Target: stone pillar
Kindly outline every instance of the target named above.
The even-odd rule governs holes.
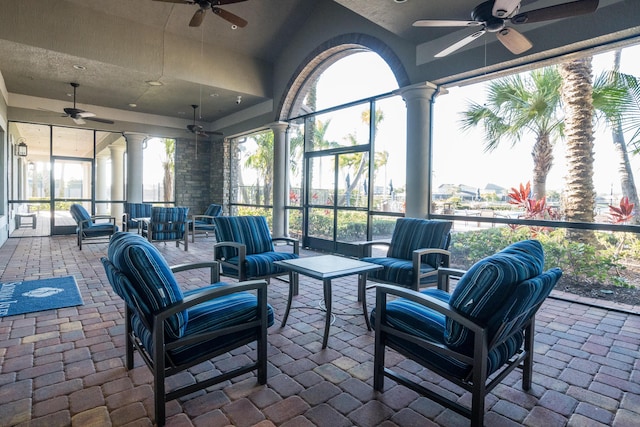
[[[401,88],[397,92],[405,101],[407,109],[406,178],[406,217],[424,218],[428,215],[431,195],[430,187],[431,173],[431,113],[432,101],[437,90],[437,86],[428,82]]]
[[[125,146],[118,144],[112,144],[109,146],[111,157],[111,201],[124,200],[124,158]],[[111,211],[112,211],[111,215],[115,217],[118,222],[124,211],[122,203],[112,203]]]
[[[107,172],[107,165],[109,158],[109,153],[104,150],[96,155],[96,181],[95,185],[96,191],[96,200],[101,201],[109,200],[109,196],[108,192],[109,188],[109,182]],[[108,214],[107,209],[107,204],[103,203],[98,203],[97,206],[96,213],[100,215],[104,215]]]
[[[281,237],[285,236],[285,220],[286,212],[285,208],[286,192],[286,177],[288,169],[288,159],[286,149],[286,132],[289,124],[285,122],[276,122],[269,126],[272,130],[274,134],[274,153],[273,176],[273,188],[272,233],[273,237]]]
[[[148,135],[136,133],[126,133],[125,136],[127,143],[127,167],[126,202],[139,203],[143,202],[143,150],[144,142]]]

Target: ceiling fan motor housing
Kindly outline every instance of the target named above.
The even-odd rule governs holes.
[[[472,20],[479,22],[484,23],[485,29],[489,32],[497,32],[503,29],[505,25],[505,20],[501,18],[495,17],[492,13],[494,2],[495,1],[491,0],[480,4],[472,10],[471,15]]]

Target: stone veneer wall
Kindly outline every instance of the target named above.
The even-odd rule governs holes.
[[[190,208],[190,215],[197,214],[202,214],[211,203],[223,204],[223,211],[227,214],[229,195],[229,155],[228,142],[203,140],[198,140],[196,153],[196,141],[188,139],[178,139],[176,143],[175,158],[175,197],[177,206],[186,206]]]

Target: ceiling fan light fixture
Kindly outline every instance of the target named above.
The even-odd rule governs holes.
[[[77,70],[86,70],[86,67],[82,65],[76,64],[72,66],[74,67],[73,68]]]

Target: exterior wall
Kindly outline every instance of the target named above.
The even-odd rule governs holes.
[[[216,203],[224,206],[223,211],[226,211],[229,198],[229,182],[228,175],[229,163],[228,144],[217,141],[199,140],[196,153],[196,140],[184,139],[177,139],[175,155],[175,193],[176,205],[190,207],[190,215],[202,214],[211,203]]]

